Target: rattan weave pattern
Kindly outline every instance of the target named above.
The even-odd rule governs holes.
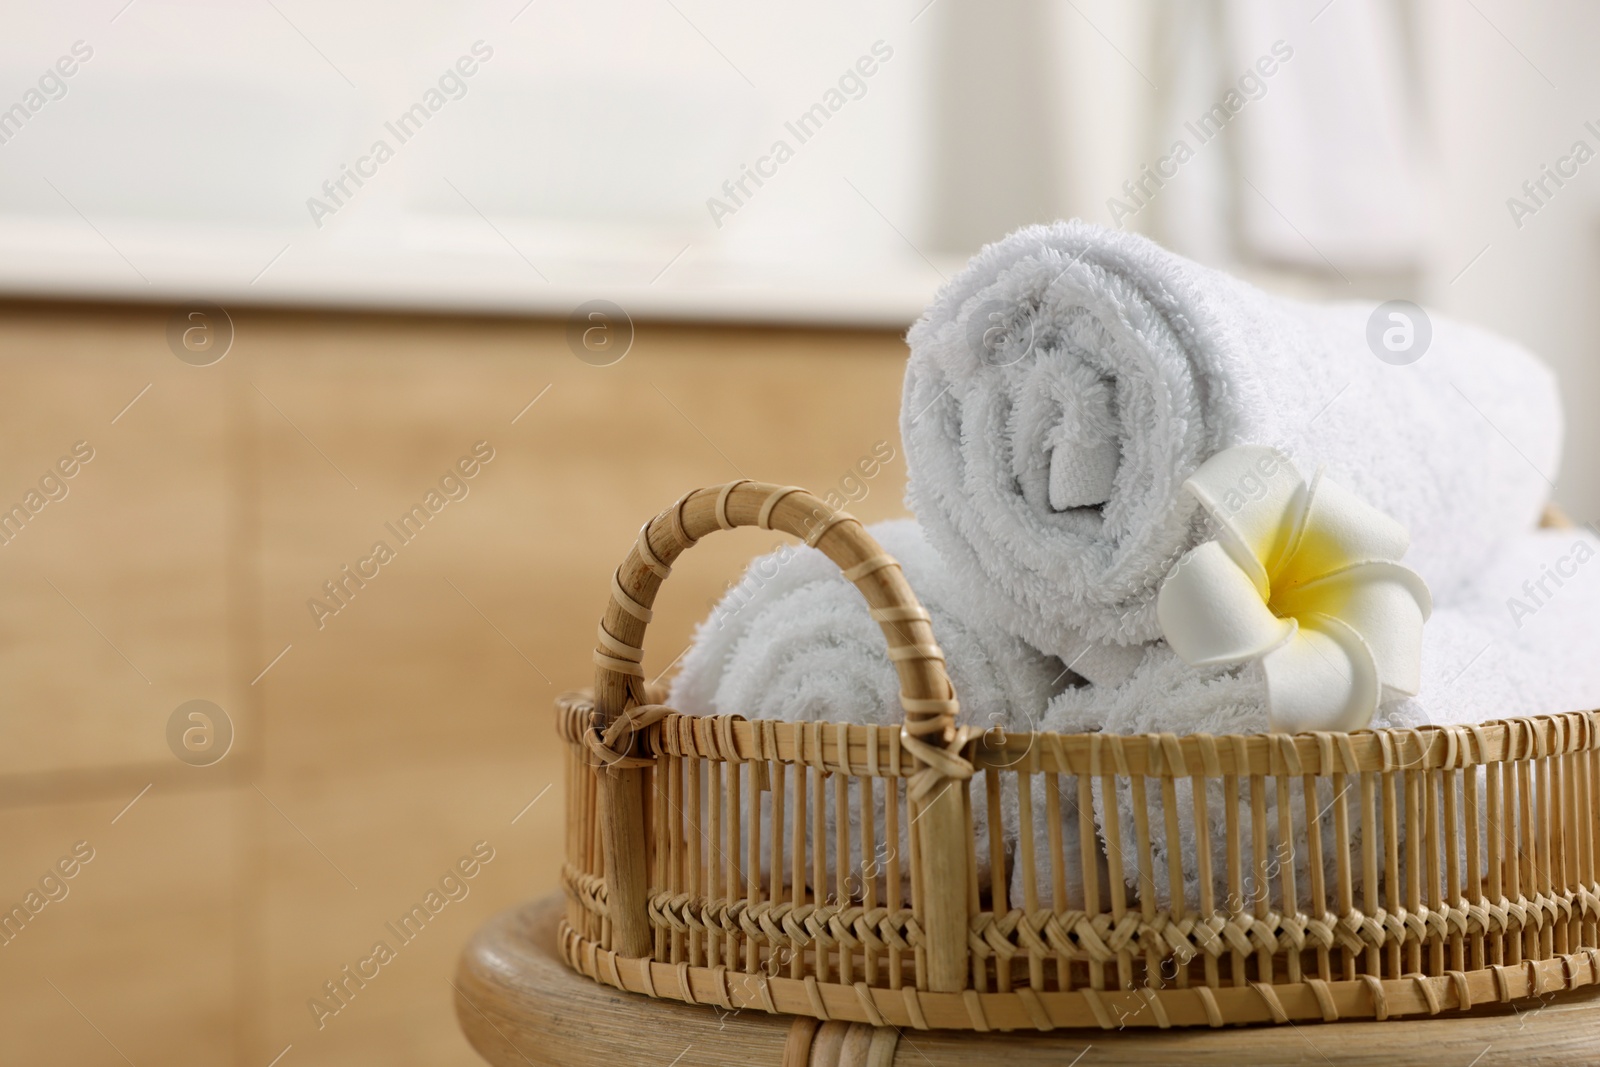
[[[569,964],[598,981],[651,996],[884,1025],[974,1029],[1175,1026],[1430,1014],[1600,982],[1600,731],[1593,711],[1417,730],[1283,736],[980,734],[964,731],[925,612],[861,524],[794,487],[738,482],[691,493],[646,526],[616,577],[596,648],[597,689],[558,700],[556,730],[568,753],[567,915],[560,947]],[[827,552],[862,589],[903,683],[904,728],[680,715],[644,680],[642,640],[656,592],[678,554],[710,531],[742,525],[788,530]],[[1006,813],[1047,836],[989,834],[980,858],[974,812],[999,827]],[[1116,804],[1095,815],[1094,793],[1132,795],[1132,826],[1120,826]],[[1209,820],[1207,785],[1239,803]],[[1100,866],[1111,876],[1067,879]]]

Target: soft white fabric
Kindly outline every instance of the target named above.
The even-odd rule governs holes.
[[[756,560],[699,629],[669,692],[668,705],[692,715],[742,714],[748,718],[895,725],[903,720],[897,675],[887,656],[887,643],[860,594],[819,550],[788,545]],[[896,520],[867,527],[887,552],[901,562],[904,575],[928,612],[961,706],[961,722],[984,730],[1035,731],[1050,697],[1067,683],[1064,666],[1009,634],[959,614],[952,605],[957,598],[949,574],[913,520]],[[987,820],[981,791],[973,804],[981,874],[987,872]],[[853,788],[849,800],[852,852],[859,852],[860,798]],[[879,838],[884,828],[884,796],[881,786],[873,797]],[[827,821],[830,838],[836,831],[830,783]],[[1008,822],[1016,823],[1015,802],[1007,799]],[[907,820],[901,819],[902,849],[908,848]],[[764,818],[770,819],[770,799],[763,797]],[[909,860],[902,851],[902,870],[909,874]],[[792,775],[785,791],[793,797]]]
[[[1229,47],[1210,52],[1217,77],[1239,90],[1249,117],[1229,124],[1230,152],[1215,144],[1197,150],[1214,151],[1232,165],[1234,202],[1240,239],[1258,261],[1295,265],[1330,276],[1337,271],[1402,271],[1419,265],[1426,218],[1419,147],[1423,141],[1416,118],[1421,102],[1411,95],[1415,82],[1407,73],[1419,60],[1408,40],[1403,9],[1365,0],[1316,11],[1317,21],[1309,33],[1305,13],[1275,0],[1224,0],[1221,18]],[[1219,101],[1207,86],[1207,97],[1188,103],[1182,118],[1197,123]],[[1258,76],[1288,51],[1292,53],[1271,78]],[[1179,128],[1195,143],[1193,129]]]
[[[741,714],[752,719],[897,724],[902,721],[898,680],[878,623],[871,619],[864,599],[819,550],[789,545],[757,559],[699,629],[670,688],[669,705],[689,714]],[[870,525],[867,530],[895,558],[929,616],[962,708],[961,721],[968,725],[1017,731],[1034,730],[1050,696],[1066,686],[1061,664],[1010,635],[964,617],[955,607],[958,598],[949,574],[914,520],[897,520]]]
[[[1431,723],[1455,725],[1600,707],[1600,540],[1589,529],[1531,531],[1512,543],[1485,568],[1478,582],[1435,610],[1424,631],[1421,684],[1417,696],[1384,704],[1372,726],[1407,728]],[[1189,667],[1164,644],[1151,644],[1130,681],[1115,687],[1082,686],[1055,696],[1041,726],[1059,732],[1250,734],[1267,730],[1266,680],[1258,662],[1231,669]],[[1190,904],[1196,903],[1192,801],[1184,784],[1178,794]],[[1207,790],[1215,872],[1223,878],[1220,861],[1225,812],[1220,780]],[[1127,855],[1134,856],[1131,794],[1122,789],[1119,807]],[[1277,838],[1276,795],[1268,794],[1268,839]],[[1243,799],[1237,799],[1245,842],[1249,840],[1250,816]],[[1160,798],[1151,790],[1152,827],[1161,827]],[[1304,810],[1297,782],[1291,788],[1297,826]],[[1095,783],[1096,823],[1103,828],[1103,799]],[[1165,847],[1155,842],[1156,870],[1166,870]],[[1332,801],[1331,794],[1320,798],[1319,807]],[[1160,897],[1167,900],[1163,874]]]
[[[1561,415],[1552,377],[1539,361],[1512,343],[1435,315],[1429,351],[1413,364],[1396,366],[1378,360],[1365,341],[1371,304],[1310,305],[1283,299],[1169,253],[1142,237],[1073,222],[1026,228],[983,250],[941,293],[912,331],[901,418],[912,507],[975,610],[1102,684],[1125,680],[1142,655],[1127,648],[1160,636],[1153,603],[1161,578],[1181,554],[1205,538],[1197,508],[1180,487],[1207,458],[1232,445],[1251,443],[1279,447],[1307,472],[1326,466],[1328,476],[1411,531],[1409,557],[1439,599],[1465,582],[1511,537],[1537,523],[1559,455]]]

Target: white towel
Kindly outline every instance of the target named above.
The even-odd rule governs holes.
[[[1429,347],[1415,362],[1400,366],[1379,360],[1367,343],[1372,304],[1310,305],[1282,299],[1171,254],[1144,238],[1075,222],[1029,227],[984,250],[946,287],[912,331],[901,418],[912,507],[975,610],[1099,683],[1124,681],[1141,659],[1133,646],[1159,637],[1154,597],[1167,567],[1205,535],[1182,483],[1209,455],[1238,443],[1268,444],[1287,452],[1307,473],[1324,464],[1331,477],[1410,528],[1412,565],[1444,601],[1510,538],[1536,524],[1559,456],[1561,414],[1553,379],[1544,366],[1518,346],[1436,315]]]
[[[669,692],[668,704],[681,712],[706,715],[741,714],[748,718],[895,725],[902,721],[898,679],[878,623],[871,619],[865,600],[820,551],[787,545],[757,560],[700,627]],[[1036,729],[1050,696],[1066,685],[1063,665],[1009,634],[959,615],[951,605],[957,599],[951,577],[913,520],[898,520],[871,525],[867,529],[902,566],[903,573],[929,614],[961,707],[960,723],[986,730],[1031,731]],[[981,876],[988,870],[987,820],[981,791],[975,791],[974,818]],[[852,852],[861,850],[859,794],[850,790]],[[884,791],[880,785],[873,794],[878,840],[884,833]],[[836,832],[830,786],[826,813],[830,840]],[[1015,800],[1009,799],[1003,817],[1015,825]],[[901,850],[908,848],[907,820],[901,819]],[[770,801],[763,797],[763,818],[770,821]],[[909,874],[909,859],[902,851],[902,870]]]
[[[689,714],[742,714],[751,719],[897,724],[902,721],[898,679],[878,623],[871,619],[865,600],[820,551],[802,546],[787,545],[756,560],[700,627],[670,688],[669,705]],[[1064,687],[1061,664],[1012,636],[961,616],[952,604],[959,601],[949,574],[913,519],[875,523],[866,529],[896,560],[930,617],[961,705],[962,724],[1024,732],[1035,728],[1050,696]]]
[[[1426,724],[1464,725],[1494,719],[1600,708],[1600,541],[1591,530],[1549,529],[1524,534],[1498,554],[1472,586],[1436,609],[1425,627],[1421,688],[1417,696],[1384,705],[1373,727],[1409,728]],[[1180,661],[1164,644],[1152,644],[1129,681],[1114,687],[1082,686],[1054,697],[1041,728],[1061,732],[1249,734],[1266,730],[1265,685],[1259,668],[1197,670]],[[1197,903],[1191,801],[1186,783],[1180,783],[1178,798],[1189,905]],[[1225,809],[1220,780],[1207,789],[1215,870],[1220,884]],[[1120,790],[1119,809],[1130,887],[1136,879],[1131,793]],[[1165,846],[1153,842],[1158,899],[1168,901]],[[1268,839],[1276,842],[1278,828],[1275,786],[1268,791]],[[1303,795],[1297,781],[1290,786],[1297,832],[1303,833]],[[1244,842],[1250,841],[1250,811],[1243,799],[1236,799]],[[1149,791],[1152,828],[1163,827],[1158,790]],[[1104,801],[1095,782],[1096,821],[1104,835]],[[1328,820],[1323,848],[1330,864],[1334,843]],[[1334,799],[1324,782],[1319,808]],[[1307,888],[1302,850],[1300,888]]]

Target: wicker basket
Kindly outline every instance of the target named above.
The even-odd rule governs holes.
[[[1596,894],[1600,752],[1594,712],[1453,727],[1288,736],[979,734],[955,726],[957,704],[927,618],[898,568],[855,520],[798,488],[743,481],[692,492],[646,525],[617,575],[598,637],[596,690],[558,701],[559,734],[568,744],[567,914],[559,942],[565,961],[594,980],[650,997],[883,1026],[985,1030],[1194,1026],[1435,1014],[1600,982],[1600,898]],[[785,531],[824,551],[866,597],[900,676],[903,728],[683,716],[661,705],[639,665],[651,605],[676,556],[710,531],[743,525]],[[998,828],[1003,804],[1032,825],[1043,796],[1044,855],[1026,831],[1008,849],[995,832],[980,863],[972,813],[981,805]],[[1206,782],[1233,798],[1219,834],[1208,817]],[[1064,874],[1099,864],[1114,872],[1105,884],[1089,876],[1072,900]],[[1111,803],[1094,819],[1097,793],[1132,797],[1131,832]],[[1063,823],[1061,798],[1077,798],[1077,845]],[[1306,863],[1280,862],[1303,846]]]

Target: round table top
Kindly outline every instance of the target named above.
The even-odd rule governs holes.
[[[483,926],[464,948],[455,982],[457,1015],[469,1042],[494,1067],[622,1067],[632,1064],[801,1067],[889,1066],[952,1067],[1004,1061],[1008,1067],[1108,1067],[1137,1064],[1273,1067],[1277,1066],[1435,1064],[1460,1067],[1533,1066],[1600,1062],[1600,987],[1547,996],[1524,1005],[1502,1005],[1432,1018],[1182,1030],[1069,1030],[980,1034],[951,1031],[902,1031],[893,1039],[864,1025],[824,1024],[750,1011],[731,1012],[644,997],[597,984],[569,970],[556,953],[556,931],[565,905],[558,894],[506,911]]]

